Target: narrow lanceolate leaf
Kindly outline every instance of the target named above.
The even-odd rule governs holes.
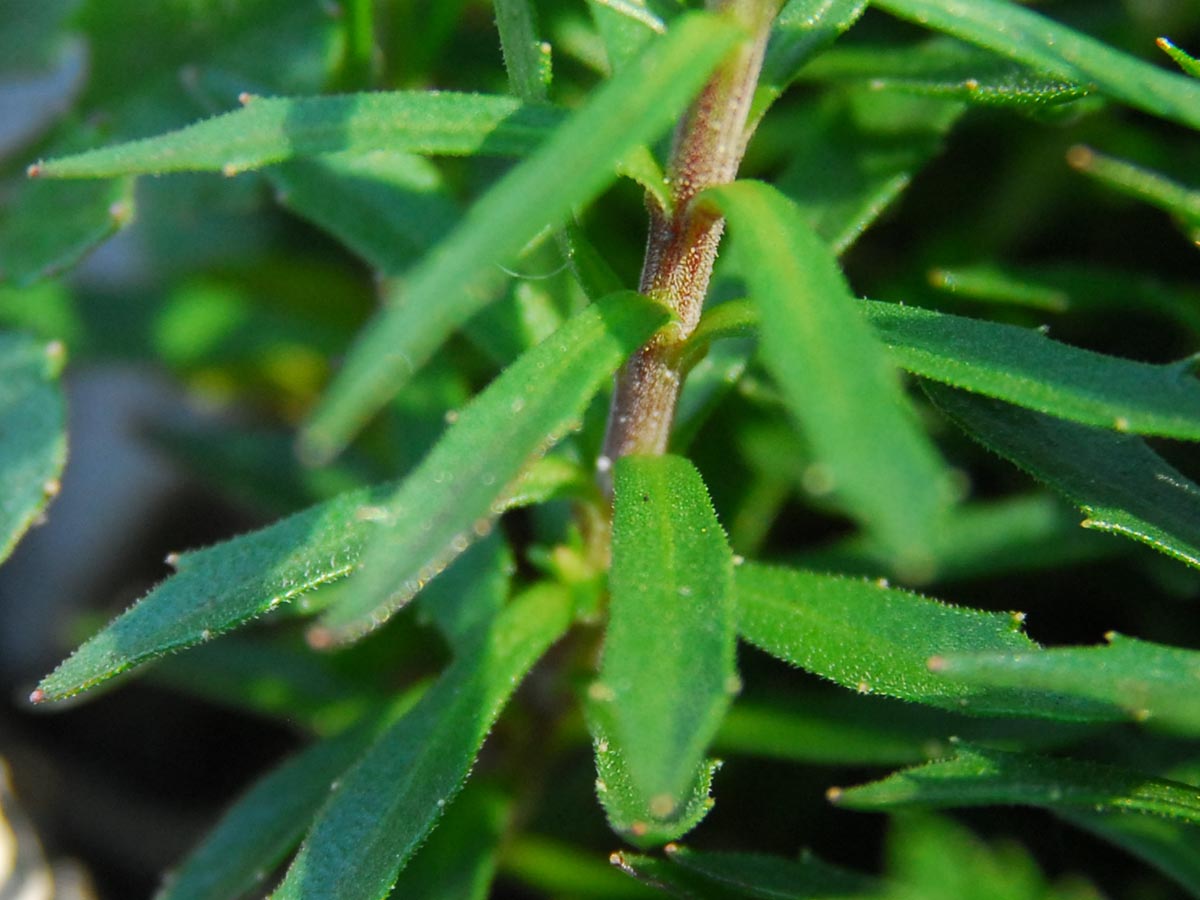
[[[971,713],[1005,715],[1035,715],[1066,719],[1104,718],[1105,706],[1042,694],[1034,702],[1018,691],[979,689],[945,680],[928,671],[930,657],[968,651],[1033,652],[1038,647],[1019,630],[1022,616],[979,611],[953,606],[874,582],[746,563],[735,570],[740,634],[746,641],[785,661],[859,692],[880,694]]]
[[[521,357],[461,412],[451,428],[393,496],[370,513],[377,530],[355,592],[325,614],[316,637],[319,642],[353,639],[383,621],[482,533],[499,512],[508,486],[534,457],[548,449],[578,421],[589,401],[626,357],[668,319],[666,311],[636,294],[616,295],[584,309],[548,339]]]
[[[1060,809],[1055,811],[1060,818],[1105,840],[1148,862],[1182,886],[1190,897],[1200,898],[1200,830],[1190,825],[1162,818],[1146,816],[1131,816],[1118,812],[1102,812]]]
[[[1035,330],[947,314],[891,303],[867,302],[867,318],[902,367],[912,373],[979,394],[991,396],[1044,413],[1104,428],[1200,441],[1200,383],[1192,361],[1168,365],[1156,365],[1108,356],[1056,342]]]
[[[379,735],[414,705],[421,691],[410,690],[387,707],[342,734],[320,742],[294,756],[257,781],[224,815],[203,841],[168,878],[155,900],[229,900],[262,888],[264,879],[299,843],[321,806],[328,800],[331,784],[359,758]]]
[[[665,819],[680,805],[724,713],[735,685],[736,614],[734,601],[732,555],[700,475],[686,458],[666,456],[623,458],[615,470],[610,610],[600,681],[593,685],[591,696],[611,706],[612,743],[622,755],[647,813]]]
[[[1075,647],[1006,654],[954,654],[938,657],[929,663],[934,672],[951,680],[976,687],[1003,688],[1034,693],[1047,690],[1108,705],[1133,719],[1170,731],[1193,735],[1200,734],[1200,652],[1138,640],[1110,633],[1108,646]]]
[[[545,227],[560,224],[576,206],[588,203],[614,179],[616,166],[633,148],[656,139],[680,114],[716,64],[739,37],[739,30],[724,19],[694,13],[678,19],[667,36],[654,42],[638,62],[599,89],[586,106],[566,120],[534,154],[511,171],[475,204],[470,215],[410,273],[400,302],[385,309],[363,335],[309,425],[303,445],[316,459],[331,456],[443,341],[488,300],[484,288],[497,263],[504,264]]]
[[[1176,45],[1169,39],[1161,36],[1157,41],[1158,46],[1187,74],[1200,79],[1200,61]]]
[[[790,859],[762,854],[701,852],[679,847],[668,850],[671,863],[712,885],[734,892],[735,896],[765,900],[817,900],[821,898],[878,898],[884,885],[872,878],[828,864],[807,853],[799,859]]]
[[[550,80],[550,46],[539,39],[534,8],[531,0],[493,0],[504,59],[512,92],[526,102],[536,102],[545,100]]]
[[[1003,751],[962,744],[953,758],[898,772],[880,781],[847,789],[831,788],[829,798],[841,806],[862,810],[963,807],[994,805],[1028,805],[1054,809],[1088,809],[1099,812],[1116,811],[1156,814],[1200,825],[1200,789],[1178,782],[1155,778],[1139,772],[1094,762]]]
[[[1085,146],[1077,146],[1068,151],[1067,160],[1074,168],[1107,186],[1126,195],[1150,204],[1172,215],[1192,242],[1200,242],[1200,190],[1179,183],[1159,173],[1127,161],[1098,153]]]
[[[244,107],[163,135],[49,160],[36,165],[30,172],[40,177],[85,178],[191,171],[213,171],[233,174],[284,161],[342,151],[361,153],[380,151],[441,155],[523,155],[539,144],[563,120],[562,112],[546,107],[525,107],[512,97],[417,91],[368,93],[321,97],[283,98],[244,97]]]
[[[542,584],[517,597],[497,618],[492,628],[482,632],[473,652],[460,655],[408,714],[384,732],[365,754],[338,782],[273,899],[296,900],[318,897],[336,897],[340,900],[380,900],[387,896],[401,869],[426,837],[465,780],[482,743],[513,690],[541,655],[568,627],[572,613],[568,591],[556,585]]]
[[[1189,565],[1200,567],[1200,487],[1178,472],[1137,437],[1081,425],[939,385],[927,384],[925,390],[937,406],[976,440],[1007,459],[1080,507],[1089,517],[1081,524],[1092,529],[1120,534],[1146,544]]]
[[[793,203],[768,185],[744,182],[709,192],[729,219],[731,231],[746,262],[742,268],[762,322],[761,344],[764,361],[783,390],[789,409],[817,458],[811,480],[830,492],[892,552],[899,564],[917,577],[930,575],[928,552],[950,504],[950,487],[944,466],[910,410],[897,373],[868,326],[829,249],[810,229]]]
[[[170,557],[178,572],[85,643],[39,685],[35,700],[55,700],[69,697],[153,658],[202,642],[272,610],[307,591],[340,578],[354,570],[374,525],[363,516],[388,494],[385,490],[351,492],[254,532],[207,548]]]
[[[944,32],[1030,66],[1042,72],[1072,82],[1094,85],[1101,93],[1146,112],[1200,129],[1200,83],[1130,56],[1040,14],[1001,0],[873,0],[873,5],[925,27]]]
[[[48,345],[19,334],[0,333],[0,562],[8,556],[22,534],[27,530],[58,490],[60,476],[66,457],[65,418],[63,397],[56,383],[65,357],[62,346],[56,343]]]

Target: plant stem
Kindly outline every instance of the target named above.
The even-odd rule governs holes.
[[[725,221],[695,200],[705,189],[734,180],[749,137],[747,119],[772,21],[779,6],[778,0],[709,0],[709,8],[730,15],[749,35],[718,68],[676,127],[667,173],[671,192],[671,209],[666,209],[648,193],[649,231],[639,291],[668,304],[677,316],[677,326],[657,336],[634,355],[617,375],[602,455],[598,464],[600,481],[606,492],[612,492],[609,471],[616,459],[627,454],[665,454],[682,380],[680,355],[685,342],[698,323]]]

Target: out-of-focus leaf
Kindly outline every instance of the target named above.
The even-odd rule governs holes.
[[[978,689],[946,681],[927,670],[929,658],[950,653],[988,650],[1018,652],[1038,649],[1020,630],[1022,617],[956,607],[874,582],[746,563],[735,569],[741,637],[778,658],[861,693],[876,693],[964,712],[986,715],[1034,716],[1083,721],[1118,718],[1105,705],[1079,701],[1049,693],[1039,694],[1035,701],[1020,691]]]
[[[388,306],[366,330],[310,422],[302,441],[307,453],[318,459],[330,458],[382,403],[396,391],[412,371],[424,364],[446,337],[486,303],[488,297],[479,291],[498,263],[503,264],[546,227],[560,224],[575,207],[591,201],[615,176],[615,164],[634,148],[655,138],[672,123],[741,32],[725,19],[697,13],[681,17],[662,40],[654,41],[636,65],[602,86],[582,109],[570,116],[538,150],[515,168],[474,204],[471,214],[409,274],[401,301]]]
[[[56,383],[64,361],[63,346],[54,342],[47,345],[21,334],[0,333],[0,562],[8,556],[22,534],[32,525],[59,488],[59,477],[66,459],[65,415],[63,397]]]
[[[1200,488],[1165,462],[1139,438],[1069,422],[999,401],[928,383],[924,387],[934,403],[972,437],[1066,497],[1088,514],[1083,527],[1125,535],[1193,566],[1200,567]]]
[[[1142,166],[1096,152],[1090,148],[1079,145],[1068,151],[1067,158],[1072,167],[1116,191],[1154,206],[1173,216],[1192,242],[1200,245],[1200,190],[1188,187]]]
[[[398,491],[372,512],[377,528],[353,597],[326,612],[315,638],[319,643],[356,638],[382,622],[489,528],[507,487],[536,456],[553,446],[578,420],[590,400],[626,356],[643,343],[668,318],[665,310],[631,292],[586,307],[551,337],[526,354],[459,413],[454,424]]]
[[[732,555],[699,473],[686,459],[670,456],[625,457],[615,467],[610,610],[600,677],[589,692],[596,702],[610,704],[611,749],[621,754],[645,817],[670,818],[679,808],[725,711],[737,680],[735,664],[736,626]]]
[[[573,897],[582,900],[648,900],[660,896],[657,891],[628,879],[615,870],[609,861],[600,856],[550,838],[526,833],[517,836],[507,845],[501,864],[505,874],[548,895]]]
[[[587,707],[589,729],[592,737],[597,771],[596,792],[612,829],[626,840],[638,847],[654,847],[678,838],[692,830],[707,814],[715,802],[710,795],[713,777],[721,764],[715,760],[704,761],[694,770],[693,779],[680,803],[669,809],[648,808],[644,792],[634,781],[620,746],[612,739],[615,731],[611,716],[611,703],[602,698],[590,700]]]
[[[829,799],[843,807],[861,810],[891,810],[907,808],[948,808],[994,805],[1029,805],[1041,807],[1153,814],[1200,825],[1200,789],[1182,783],[1160,779],[1120,767],[1079,760],[1009,752],[960,743],[954,757],[895,773],[877,782],[844,789],[830,788]]]
[[[1195,128],[1200,128],[1200,84],[1181,75],[1171,73],[1121,52],[1038,13],[1001,0],[874,0],[874,5],[894,15],[982,47],[1069,82],[1093,85],[1103,94],[1144,111]]]
[[[1040,493],[966,505],[953,512],[940,539],[933,549],[935,582],[942,583],[986,578],[1016,572],[1029,572],[1078,564],[1116,555],[1122,549],[1100,535],[1079,528],[1079,518],[1069,505],[1047,494]],[[806,568],[862,576],[897,576],[886,555],[866,535],[855,535],[825,546],[802,552],[795,561]]]
[[[328,798],[332,786],[378,736],[412,708],[422,693],[419,688],[407,692],[348,731],[310,746],[261,778],[230,807],[208,835],[169,877],[155,900],[232,900],[260,887],[271,871],[298,844],[315,815]]]
[[[1193,898],[1200,898],[1200,831],[1190,825],[1152,816],[1132,816],[1119,812],[1098,812],[1079,809],[1056,809],[1055,814],[1077,827],[1084,829],[1148,862],[1173,879]]]
[[[828,81],[865,81],[874,90],[896,90],[978,104],[1021,108],[1066,102],[1088,95],[1090,91],[1087,85],[1041,75],[1036,71],[990,52],[949,38],[937,38],[905,48],[867,47],[840,48],[823,55],[804,69],[805,80]]]
[[[289,162],[269,168],[265,174],[276,189],[279,203],[335,236],[382,274],[389,276],[399,275],[452,228],[459,213],[445,192],[437,169],[422,157],[389,151],[358,152],[349,151]]]
[[[1200,734],[1200,652],[1143,641],[1112,633],[1107,646],[1057,648],[1031,652],[1012,653],[949,654],[930,661],[932,671],[956,681],[979,687],[997,687],[1035,692],[1047,690],[1106,704],[1134,719],[1168,731],[1191,735]]]
[[[0,20],[6,24],[0,35],[0,72],[35,70],[48,67],[65,38],[64,28],[69,18],[79,4],[79,0],[45,0],[32,5],[21,0],[0,0]]]
[[[1035,330],[936,312],[899,304],[867,302],[867,318],[903,368],[917,375],[1065,419],[1121,431],[1200,440],[1200,381],[1195,377],[1193,361],[1167,365],[1154,365],[1108,356],[1053,341]]]
[[[650,40],[666,31],[669,18],[678,11],[678,7],[669,0],[587,0],[587,4],[604,45],[609,69],[613,72],[618,72],[628,67]]]
[[[382,733],[365,754],[339,780],[278,889],[271,895],[276,900],[325,896],[348,900],[378,900],[386,896],[404,865],[432,829],[465,780],[480,747],[507,700],[528,670],[568,627],[572,613],[569,594],[559,586],[545,583],[525,591],[499,614],[491,628],[478,631],[474,651],[461,653],[408,714]]]
[[[795,202],[804,218],[839,256],[905,192],[915,174],[940,151],[943,139],[961,116],[966,107],[942,100],[877,92],[856,88],[826,93],[798,110],[788,110],[794,125],[789,131],[789,157],[776,185]]]
[[[918,575],[929,570],[928,550],[950,506],[952,490],[946,469],[926,435],[920,429],[883,347],[876,341],[830,251],[803,220],[802,214],[785,196],[765,184],[744,182],[708,192],[728,218],[740,254],[747,254],[741,267],[763,324],[760,339],[764,361],[786,396],[788,408],[816,457],[814,482],[820,482],[894,554],[898,566]]]
[[[491,622],[507,600],[515,564],[512,553],[503,537],[494,531],[469,549],[445,572],[423,591],[418,602],[421,614],[433,621],[452,647],[470,646],[475,631]]]
[[[443,92],[384,92],[298,98],[243,96],[244,107],[155,137],[51,159],[35,166],[37,176],[51,178],[89,178],[188,171],[216,171],[230,175],[289,160],[345,151],[361,154],[380,151],[441,155],[524,155],[552,133],[563,117],[561,112],[547,107],[526,107],[509,97]]]

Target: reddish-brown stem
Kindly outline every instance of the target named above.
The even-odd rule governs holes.
[[[748,139],[747,119],[771,24],[779,5],[775,0],[710,0],[709,7],[724,13],[747,31],[747,39],[720,65],[677,126],[667,172],[672,208],[664,209],[653,196],[647,195],[650,223],[639,291],[666,303],[676,314],[678,326],[657,336],[630,359],[616,378],[599,474],[606,491],[610,488],[608,472],[615,459],[628,454],[662,454],[666,451],[682,378],[680,359],[681,348],[698,323],[725,221],[695,200],[705,189],[734,180]]]

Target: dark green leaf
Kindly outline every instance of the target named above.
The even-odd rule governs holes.
[[[729,219],[739,253],[748,255],[741,266],[763,324],[760,338],[764,360],[786,396],[788,407],[817,458],[811,480],[832,494],[894,554],[897,564],[918,577],[929,568],[928,550],[950,505],[951,486],[944,466],[925,434],[921,431],[903,393],[899,378],[865,321],[830,251],[803,220],[802,214],[786,197],[764,184],[744,182],[709,192]]]
[[[507,875],[548,895],[577,898],[584,900],[649,900],[660,895],[652,889],[629,880],[613,868],[610,861],[601,856],[551,838],[526,833],[516,837],[507,847],[501,865]]]
[[[524,107],[513,98],[447,92],[383,92],[320,97],[288,98],[243,97],[244,108],[225,113],[164,135],[44,161],[33,170],[42,178],[88,178],[189,171],[215,171],[231,175],[288,160],[344,151],[362,154],[378,151],[444,155],[524,155],[539,144],[562,122],[562,113],[547,107]]]
[[[722,18],[693,14],[680,18],[667,36],[651,45],[638,64],[601,87],[586,106],[568,118],[534,154],[511,171],[475,204],[471,215],[409,274],[401,302],[389,305],[366,331],[312,419],[303,443],[310,455],[321,459],[331,456],[400,385],[412,371],[424,364],[445,338],[488,301],[480,289],[492,276],[497,263],[503,264],[546,227],[560,224],[575,207],[591,201],[615,176],[615,165],[632,149],[657,137],[679,115],[711,70],[739,37],[739,30]]]
[[[1129,717],[1169,731],[1192,735],[1200,734],[1200,652],[1143,641],[1111,633],[1108,646],[1059,648],[1010,654],[950,654],[929,662],[932,670],[955,681],[978,687],[1006,688],[1033,693],[1047,690],[1104,704]]]
[[[682,457],[623,457],[615,467],[610,610],[600,677],[589,692],[597,702],[610,703],[611,747],[621,754],[647,817],[669,819],[684,798],[737,685],[735,662],[736,628],[732,555],[699,473]]]
[[[506,489],[529,463],[573,428],[590,400],[625,357],[649,337],[668,317],[662,308],[634,294],[622,294],[585,308],[547,340],[523,356],[457,415],[455,423],[393,496],[370,512],[376,532],[354,595],[326,613],[316,639],[321,642],[354,638],[382,622],[490,526],[491,520],[501,511]]]
[[[413,707],[420,695],[420,688],[408,692],[345,733],[317,743],[289,759],[256,782],[224,814],[215,827],[170,876],[156,900],[234,900],[261,886],[272,870],[299,843],[314,816],[328,798],[335,780],[393,723]]]
[[[0,333],[0,561],[8,557],[21,535],[33,524],[48,502],[59,490],[59,477],[66,459],[65,416],[63,397],[57,385],[65,354],[61,344],[54,343],[47,345],[20,334]]]
[[[1200,898],[1200,831],[1192,826],[1161,818],[1145,816],[1130,816],[1120,812],[1103,812],[1057,809],[1056,814],[1067,821],[1145,860],[1176,881],[1192,898]]]
[[[880,781],[846,789],[834,788],[828,793],[831,801],[848,808],[862,810],[958,807],[993,805],[1029,805],[1053,809],[1088,809],[1098,812],[1117,811],[1153,814],[1200,825],[1200,789],[1114,766],[1085,761],[1009,752],[962,744],[953,758],[898,772]]]
[[[1065,719],[1102,719],[1106,707],[1048,695],[1033,703],[1021,692],[976,689],[946,681],[927,670],[928,659],[950,653],[988,650],[1018,652],[1038,649],[1020,630],[1023,616],[978,611],[949,605],[879,583],[746,563],[735,570],[741,637],[774,656],[861,693],[876,693],[974,714],[1042,716]]]
[[[1069,82],[1093,85],[1104,94],[1141,110],[1200,129],[1200,84],[1181,75],[1171,73],[1121,52],[1038,13],[1001,0],[874,0],[874,5],[897,16],[975,44]]]
[[[1200,488],[1170,466],[1137,437],[1084,426],[986,398],[928,383],[925,389],[937,406],[975,439],[1012,462],[1083,509],[1088,517],[1083,524],[1087,528],[1125,535],[1191,565],[1200,567]]]
[[[568,594],[559,586],[543,584],[525,591],[498,615],[492,628],[479,634],[474,651],[460,655],[424,695],[412,711],[389,728],[339,780],[273,898],[283,900],[325,896],[348,900],[380,900],[387,895],[402,868],[430,831],[465,780],[480,747],[507,700],[525,674],[569,625],[572,612]]]
[[[669,850],[669,858],[673,864],[713,884],[735,892],[738,896],[763,900],[821,900],[825,898],[864,898],[881,896],[883,886],[875,879],[830,865],[808,854],[794,860],[760,854],[699,852],[680,847]]]

